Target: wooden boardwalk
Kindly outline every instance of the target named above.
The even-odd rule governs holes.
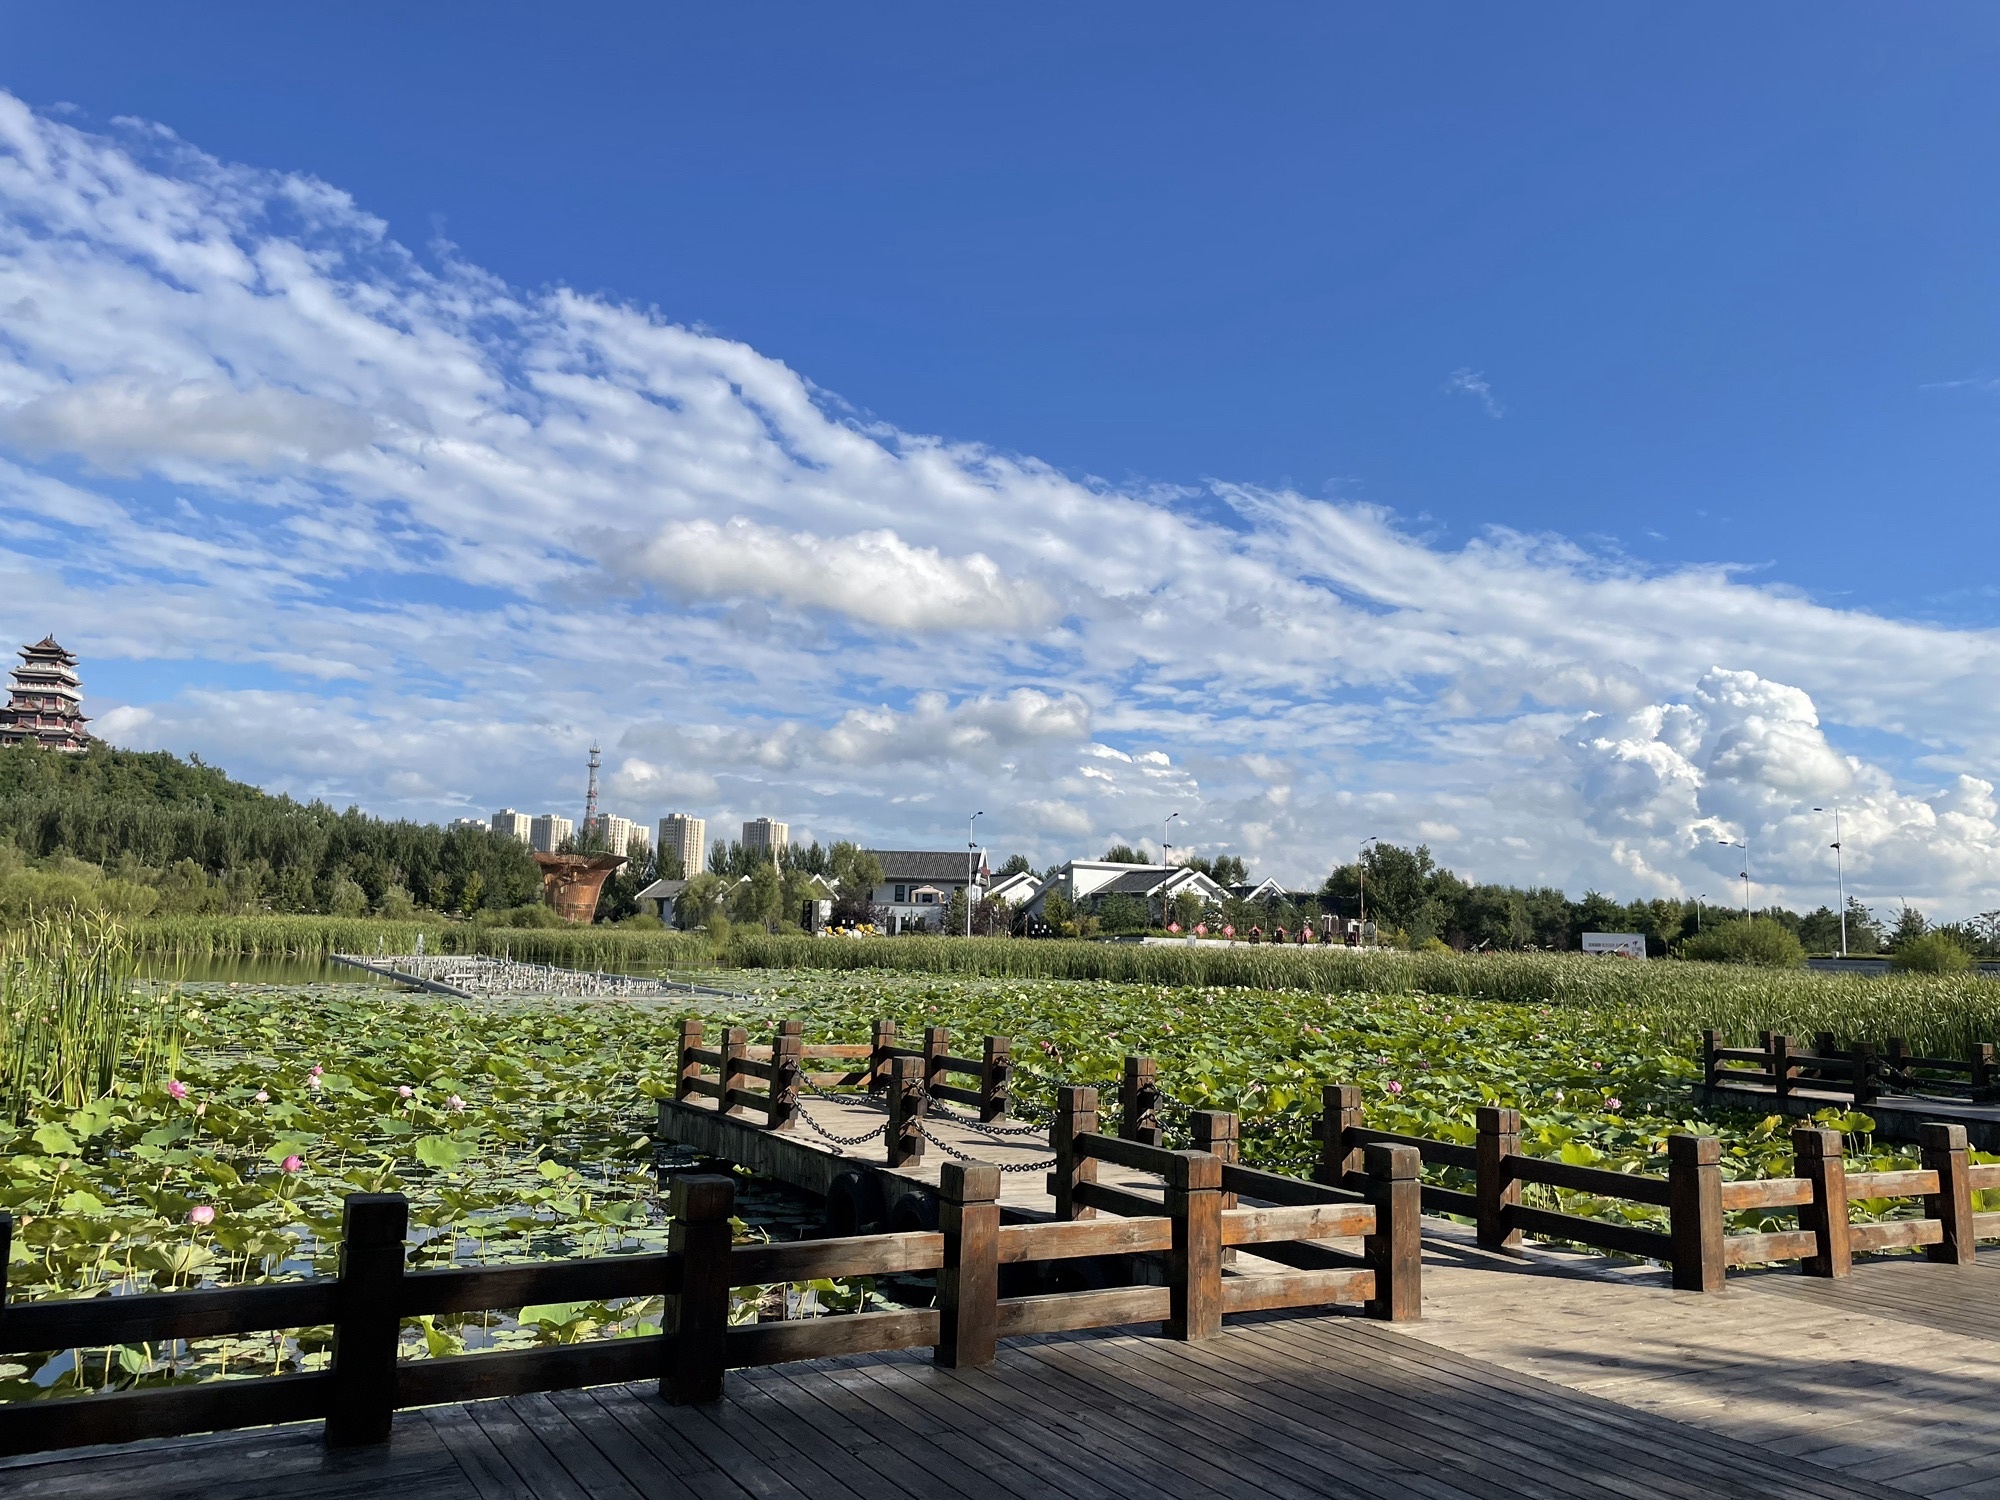
[[[1427,1222],[1424,1321],[1392,1325],[1344,1315],[1234,1321],[1217,1340],[1183,1344],[1137,1330],[1008,1341],[991,1369],[941,1370],[920,1350],[734,1371],[721,1404],[669,1407],[645,1384],[429,1408],[398,1416],[392,1445],[378,1454],[324,1450],[317,1424],[0,1462],[0,1495],[31,1500],[95,1497],[344,1500],[392,1487],[434,1500],[735,1500],[988,1500],[1050,1496],[1087,1500],[1288,1500],[1383,1495],[1696,1500],[1704,1496],[2000,1498],[2000,1263],[1945,1268],[1905,1258],[1864,1263],[1838,1283],[1781,1273],[1736,1277],[1719,1297],[1671,1291],[1663,1274],[1536,1247],[1516,1256],[1478,1251],[1455,1226]]]
[[[401,1416],[387,1451],[329,1454],[310,1426],[0,1466],[0,1491],[23,1500],[244,1500],[267,1495],[330,1500],[393,1489],[435,1500],[926,1500],[1284,1500],[1411,1495],[1431,1500],[1771,1496],[1882,1500],[1894,1490],[1416,1341],[1377,1323],[1332,1317],[1235,1327],[1200,1345],[1123,1334],[1058,1336],[1010,1345],[988,1370],[945,1370],[912,1353],[829,1360],[738,1374],[721,1404],[669,1407],[644,1387],[612,1387],[430,1409]]]

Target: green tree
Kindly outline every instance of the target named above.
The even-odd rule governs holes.
[[[996,873],[996,878],[1003,878],[1017,874],[1032,873],[1034,868],[1026,856],[1018,853],[1009,856]]]
[[[1973,957],[1948,930],[1940,928],[1910,938],[1894,950],[1891,963],[1899,971],[1940,975],[1963,973],[1971,967]]]
[[[1707,926],[1698,936],[1685,940],[1680,947],[1680,956],[1689,960],[1770,967],[1801,967],[1805,959],[1804,950],[1796,935],[1781,923],[1765,915]]]
[[[1149,860],[1126,844],[1122,842],[1115,844],[1102,855],[1101,859],[1106,862],[1140,865],[1149,864]]]
[[[1074,936],[1076,928],[1076,912],[1073,904],[1060,887],[1048,889],[1042,900],[1040,916],[1057,936]]]
[[[1929,924],[1921,910],[1905,903],[1901,907],[1895,926],[1889,937],[1889,947],[1893,953],[1923,937],[1929,930]]]

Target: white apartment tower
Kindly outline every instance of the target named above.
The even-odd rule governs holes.
[[[572,836],[574,825],[570,819],[554,814],[542,814],[531,819],[530,844],[535,851],[543,853],[556,853],[560,844]]]
[[[594,838],[601,838],[607,852],[634,858],[642,858],[649,846],[649,833],[644,827],[618,815],[606,812],[600,813],[585,831]]]
[[[658,823],[658,853],[662,861],[677,856],[680,860],[685,877],[690,878],[705,869],[705,820],[691,815],[670,814]]]
[[[788,824],[763,817],[742,824],[741,842],[744,849],[766,855],[775,861],[788,844]]]
[[[493,831],[516,839],[525,844],[532,844],[534,818],[507,807],[492,816],[491,825]]]

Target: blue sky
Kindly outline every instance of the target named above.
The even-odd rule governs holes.
[[[37,584],[0,595],[0,626],[84,641],[100,706],[128,741],[199,750],[276,785],[418,815],[557,802],[577,746],[601,735],[630,813],[774,814],[821,834],[943,843],[973,805],[1000,846],[1052,857],[1146,832],[1176,806],[1200,843],[1304,880],[1365,835],[1424,839],[1469,873],[1640,893],[1713,891],[1713,832],[1751,831],[1775,895],[1816,902],[1825,862],[1810,803],[1851,798],[1863,894],[1975,911],[2000,899],[1991,803],[1993,590],[1979,565],[1996,449],[1996,19],[1988,7],[1481,7],[1012,10],[451,6],[45,8],[0,3],[0,83],[27,113],[10,139],[62,138],[240,250],[286,242],[328,256],[310,272],[404,338],[388,363],[291,284],[244,299],[101,208],[66,207],[60,172],[27,167],[0,202],[19,305],[64,312],[8,347],[0,452],[16,466],[7,548]],[[502,416],[527,425],[468,459]]]

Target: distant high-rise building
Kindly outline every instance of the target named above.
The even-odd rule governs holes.
[[[649,847],[649,835],[644,827],[618,815],[606,812],[599,814],[585,830],[594,843],[601,839],[604,849],[608,852],[634,858],[642,857]]]
[[[532,818],[530,828],[530,844],[533,850],[542,853],[555,853],[563,842],[570,838],[575,828],[571,820],[555,814],[544,814]]]
[[[532,844],[534,818],[509,808],[494,814],[491,821],[493,831],[517,839],[525,844]]]
[[[487,821],[474,817],[461,817],[451,820],[447,826],[449,830],[472,829],[486,831],[488,827]]]
[[[747,850],[753,850],[767,855],[775,860],[788,844],[788,824],[764,817],[742,824],[742,846]]]
[[[705,819],[682,814],[672,814],[660,820],[658,827],[658,852],[662,862],[677,856],[681,863],[684,878],[690,878],[705,869]]]

